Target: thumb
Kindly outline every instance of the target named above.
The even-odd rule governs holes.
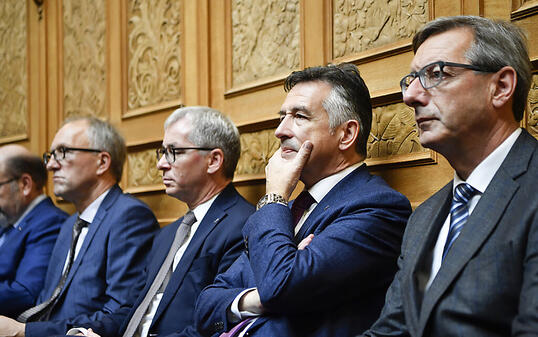
[[[294,159],[296,162],[298,168],[302,169],[309,158],[312,150],[313,149],[313,145],[310,141],[306,140],[301,146],[297,154]]]

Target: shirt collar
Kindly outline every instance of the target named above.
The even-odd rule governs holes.
[[[19,226],[19,225],[22,221],[39,203],[45,199],[46,199],[46,197],[43,193],[32,200],[23,213],[12,226],[15,228]]]
[[[349,174],[364,163],[361,161],[350,166],[342,170],[319,181],[312,186],[308,191],[316,201],[316,203],[319,203],[331,189]]]
[[[107,195],[110,191],[110,188],[104,192],[91,203],[79,216],[81,219],[89,223],[90,224],[92,223],[99,208],[101,204]]]
[[[523,130],[519,127],[479,164],[471,173],[466,181],[460,178],[456,172],[454,174],[454,178],[453,191],[457,185],[463,182],[466,182],[480,192],[484,193],[492,179],[513,146],[515,142]]]

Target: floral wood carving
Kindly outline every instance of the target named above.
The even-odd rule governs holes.
[[[527,120],[527,130],[536,138],[538,138],[538,74],[533,75],[533,80],[531,84],[531,89],[529,93],[528,119]]]
[[[351,54],[360,52],[413,36],[416,31],[428,21],[428,0],[333,0],[333,57],[336,58]]]
[[[423,148],[420,144],[413,110],[402,103],[395,104],[379,107],[373,109],[372,128],[367,145],[368,158],[383,158],[398,154],[407,154],[417,152],[424,152],[429,150]]]
[[[127,157],[128,171],[128,186],[132,187],[150,185],[162,183],[162,176],[159,170],[157,169],[156,164],[155,150],[153,149],[146,150],[132,153],[129,153]]]
[[[300,65],[300,35],[299,0],[232,0],[232,85],[235,86],[274,75],[287,74],[293,69]]]
[[[106,38],[106,8],[104,0],[63,0],[63,63],[64,72],[63,85],[64,107],[64,117],[75,115],[93,115],[99,117],[105,117],[106,113]]]
[[[27,30],[26,1],[16,0],[4,0],[0,2],[0,122],[0,138],[9,138],[19,136],[23,136],[27,134],[27,47]]]
[[[274,136],[275,129],[269,129],[261,131],[241,134],[240,138],[241,144],[241,155],[235,173],[237,175],[264,174],[265,172],[265,167],[273,154],[279,148],[280,144],[279,140]]]
[[[129,0],[128,15],[128,108],[133,109],[158,103],[179,99],[181,94],[180,80],[181,62],[180,37],[181,17],[180,0]]]

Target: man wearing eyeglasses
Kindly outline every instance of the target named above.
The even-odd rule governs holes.
[[[43,194],[43,190],[47,177],[47,172],[40,158],[32,154],[26,149],[19,145],[8,145],[0,148],[0,213],[6,217],[8,223],[0,228],[0,314],[15,318],[23,311],[34,305],[43,286],[49,260],[61,226],[68,215],[53,204],[50,198]]]
[[[156,238],[142,279],[134,294],[134,306],[125,306],[84,326],[93,330],[88,336],[129,336],[198,336],[193,326],[193,313],[197,297],[203,288],[211,283],[217,274],[226,270],[239,255],[243,248],[241,230],[248,216],[253,213],[254,207],[241,197],[232,184],[234,173],[240,154],[240,142],[238,130],[229,119],[218,111],[207,107],[183,107],[170,114],[164,125],[165,132],[161,148],[157,149],[157,166],[162,172],[167,194],[186,203],[189,209],[186,215],[163,229]]]
[[[455,171],[452,181],[417,208],[409,220],[399,260],[399,270],[387,294],[381,317],[364,336],[538,336],[538,196],[536,184],[538,180],[538,141],[518,126],[524,114],[531,78],[531,69],[523,32],[513,24],[476,17],[448,17],[430,22],[415,35],[413,43],[415,55],[411,65],[412,72],[401,80],[401,85],[404,103],[414,108],[421,143],[446,157]]]
[[[126,151],[123,139],[111,125],[93,117],[69,119],[54,136],[50,152],[43,154],[47,169],[53,172],[54,193],[65,200],[73,203],[77,212],[65,221],[53,250],[44,285],[35,306],[21,313],[16,321],[0,316],[0,336],[46,336],[64,333],[73,326],[82,326],[87,322],[96,319],[128,302],[130,289],[136,285],[145,265],[146,252],[150,249],[153,237],[158,227],[155,217],[147,206],[131,196],[124,194],[117,184],[121,178]]]

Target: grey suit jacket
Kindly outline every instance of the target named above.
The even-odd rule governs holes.
[[[445,259],[430,288],[423,295],[418,286],[419,279],[429,273],[432,252],[442,224],[448,213],[452,196],[452,181],[417,208],[409,219],[402,245],[402,253],[398,260],[399,270],[387,293],[385,306],[379,319],[364,336],[538,336],[538,142],[524,130],[517,140],[486,190]]]

